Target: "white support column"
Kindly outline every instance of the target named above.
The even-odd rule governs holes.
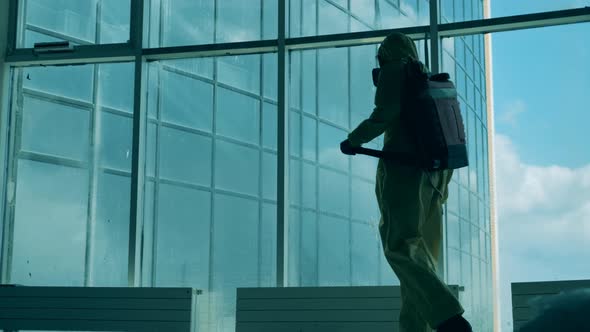
[[[501,331],[501,313],[499,303],[500,296],[499,277],[499,267],[498,234],[496,202],[495,160],[494,153],[495,148],[494,141],[495,137],[493,83],[492,50],[492,35],[487,33],[484,37],[485,60],[486,104],[488,131],[488,157],[490,208],[490,225],[492,260],[492,287],[494,331],[497,332]],[[491,9],[490,0],[484,0],[484,19],[491,19]]]

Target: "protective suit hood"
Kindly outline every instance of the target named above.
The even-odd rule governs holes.
[[[397,32],[391,34],[384,39],[380,46],[378,50],[378,57],[385,63],[396,61],[409,57],[413,59],[418,60],[418,55],[416,47],[413,40],[405,35]]]

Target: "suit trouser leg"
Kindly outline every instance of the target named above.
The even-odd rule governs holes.
[[[422,326],[421,321],[425,321],[431,327],[437,326],[445,320],[463,312],[463,308],[447,286],[436,274],[436,264],[440,246],[442,223],[442,201],[430,183],[426,173],[416,170],[406,169],[388,170],[380,164],[376,189],[382,216],[379,228],[385,256],[399,279],[403,290],[403,301],[407,304],[400,314],[400,326]],[[442,184],[441,175],[435,173],[434,184]],[[416,327],[418,331],[422,331],[422,327]],[[417,313],[411,315],[410,310]]]

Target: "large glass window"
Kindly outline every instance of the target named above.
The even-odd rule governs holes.
[[[143,220],[138,221],[141,247],[141,286],[172,287],[183,286],[201,289],[199,320],[201,330],[224,331],[234,330],[236,287],[276,286],[277,206],[277,183],[278,135],[289,134],[289,202],[284,202],[289,212],[286,286],[313,286],[395,285],[399,282],[383,256],[378,229],[380,215],[374,193],[377,159],[365,156],[344,156],[338,145],[372,111],[375,90],[370,79],[378,45],[289,51],[287,64],[288,132],[278,132],[278,57],[273,53],[158,61],[150,59],[143,68],[147,83],[141,96],[145,109],[144,152]],[[36,285],[122,286],[127,284],[129,239],[134,86],[134,63],[111,63],[15,69],[9,132],[11,146],[7,177],[7,240],[8,282]],[[470,167],[456,171],[449,188],[449,199],[445,211],[445,267],[447,282],[466,287],[460,295],[469,317],[477,322],[476,330],[486,330],[485,309],[492,307],[484,289],[491,289],[491,254],[485,70],[483,36],[468,36],[443,39],[440,58],[443,70],[449,72],[458,89],[468,136]],[[278,0],[145,0],[145,47],[151,48],[277,39]],[[36,42],[67,40],[76,45],[124,43],[129,40],[131,0],[55,0],[20,0],[17,47],[30,47]],[[429,23],[429,0],[288,0],[287,5],[287,37],[301,37],[425,25]],[[442,23],[482,18],[482,1],[444,0],[440,5]],[[421,60],[425,58],[423,41],[416,41]],[[382,137],[365,146],[380,149]]]
[[[395,1],[391,0],[289,0],[289,16],[290,20],[289,31],[289,36],[295,37],[355,32],[383,29],[391,29],[429,24],[429,5],[427,1],[407,0]]]
[[[144,16],[149,23],[149,47],[175,46],[250,41],[277,38],[278,24],[277,20],[278,4],[277,0],[203,0],[199,1],[189,0],[149,0],[149,9]]]
[[[17,47],[32,47],[37,42],[48,42],[62,40],[69,41],[74,45],[124,43],[129,40],[130,16],[130,0],[88,0],[84,1],[74,0],[19,0],[20,20],[19,19],[20,38],[17,42]]]
[[[383,256],[377,229],[380,217],[374,194],[374,178],[377,161],[370,157],[357,156],[352,159],[339,151],[339,144],[353,127],[370,114],[373,108],[374,87],[370,78],[370,71],[375,65],[375,44],[360,47],[290,52],[290,90],[303,91],[291,96],[290,123],[291,138],[290,159],[290,199],[289,258],[290,264],[289,286],[369,285],[394,284],[398,283]],[[378,139],[368,145],[377,148],[382,140]]]
[[[8,282],[27,285],[98,286],[122,286],[127,284],[128,264],[131,156],[132,104],[123,94],[130,93],[133,85],[133,65],[128,63],[63,67],[32,67],[12,71],[16,87],[11,119],[12,133],[10,137],[14,151],[9,164],[10,173],[9,184],[9,210],[6,216],[12,220],[12,253],[9,259]],[[118,92],[112,89],[117,85],[123,86]]]
[[[199,322],[201,330],[235,330],[236,287],[276,286],[276,248],[277,126],[276,101],[263,96],[276,82],[276,54],[165,61],[151,62],[148,67],[147,126],[144,230],[145,234],[142,279],[143,286],[187,286],[205,291],[199,298]],[[212,72],[204,70],[210,66],[216,69]],[[261,63],[267,63],[263,71]]]
[[[458,22],[483,19],[484,13],[484,0],[439,0],[439,22],[442,23]]]
[[[447,280],[451,283],[460,267],[461,273],[461,284],[465,289],[461,295],[466,314],[477,330],[485,330],[489,328],[489,321],[483,318],[487,313],[482,309],[492,305],[491,300],[480,288],[487,289],[493,286],[485,281],[492,279],[481,277],[482,273],[488,273],[486,267],[480,272],[480,265],[492,265],[489,261],[481,260],[484,255],[482,250],[490,251],[492,249],[480,246],[490,239],[490,229],[489,214],[484,213],[484,202],[489,205],[484,187],[487,180],[487,150],[483,150],[487,143],[487,127],[481,116],[486,117],[486,99],[485,84],[484,55],[482,49],[483,36],[476,35],[470,36],[444,39],[441,53],[442,70],[451,74],[458,90],[462,116],[466,127],[469,161],[470,165],[466,168],[455,171],[454,178],[449,187],[448,211],[446,220],[448,251],[451,255],[447,255]],[[453,12],[456,20],[475,19],[477,3],[468,5],[456,1],[453,11],[447,4],[442,9],[442,14]],[[453,248],[458,245],[461,253],[460,263],[451,261],[458,258]],[[472,17],[466,17],[466,9],[471,9]],[[460,236],[454,235],[458,231]]]

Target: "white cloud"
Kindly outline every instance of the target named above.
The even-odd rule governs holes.
[[[517,126],[518,116],[526,111],[526,104],[521,100],[513,100],[500,109],[500,114],[499,112],[498,120],[503,123],[513,126]]]
[[[541,167],[524,163],[519,157],[518,150],[507,136],[497,134],[495,138],[496,158],[496,171],[499,237],[501,298],[503,321],[507,322],[511,316],[510,282],[529,281],[544,281],[574,279],[590,279],[590,246],[586,243],[590,243],[590,164],[584,167],[574,169],[560,166]]]

